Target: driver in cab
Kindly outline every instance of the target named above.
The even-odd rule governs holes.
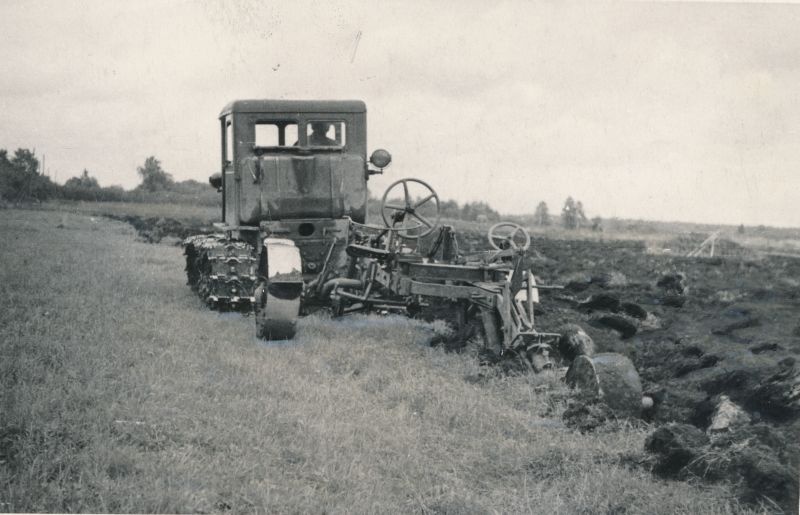
[[[327,134],[330,128],[331,124],[327,122],[312,122],[311,125],[312,132],[308,137],[308,146],[338,146],[339,144],[334,140],[327,137]]]

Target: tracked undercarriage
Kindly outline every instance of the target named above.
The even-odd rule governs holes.
[[[185,241],[186,270],[189,285],[210,308],[225,311],[236,311],[249,312],[253,307],[256,278],[256,268],[257,260],[253,246],[243,241],[231,240],[223,234],[193,236]]]

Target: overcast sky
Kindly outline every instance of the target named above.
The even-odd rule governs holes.
[[[485,200],[503,213],[531,212],[542,199],[557,213],[569,194],[583,202],[590,216],[800,226],[800,5],[661,3],[397,2],[274,2],[236,1],[82,2],[0,2],[0,148],[34,147],[60,183],[86,168],[104,185],[136,186],[136,167],[153,154],[176,179],[204,180],[219,167],[218,112],[230,100],[240,98],[356,98],[368,103],[368,147],[389,149],[394,160],[384,176],[371,180],[371,188],[379,195],[390,181],[413,175],[430,182],[443,197],[462,201]]]

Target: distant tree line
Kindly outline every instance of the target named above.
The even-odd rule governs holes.
[[[501,215],[487,203],[483,201],[478,201],[468,202],[463,205],[454,200],[442,200],[439,205],[440,217],[444,219],[484,222],[495,222],[501,220]],[[371,192],[368,203],[369,217],[372,220],[381,220],[380,209],[381,199],[373,196]],[[403,204],[403,200],[398,198],[390,198],[387,202],[397,204]]]
[[[501,220],[500,214],[485,202],[481,201],[468,202],[461,206],[455,200],[447,200],[442,202],[440,206],[441,214],[443,218],[457,219],[471,221],[492,222]]]
[[[561,225],[566,229],[572,230],[583,228],[589,228],[594,231],[603,231],[603,221],[600,216],[589,219],[585,213],[583,203],[574,199],[570,195],[565,201],[561,211],[560,220]],[[549,208],[546,202],[541,201],[537,206],[533,215],[524,215],[517,217],[519,223],[537,226],[548,226],[552,225],[556,222],[556,218],[550,213]]]
[[[544,227],[553,225],[559,222],[566,229],[572,230],[586,228],[599,232],[603,231],[603,220],[600,216],[589,219],[585,213],[583,203],[569,196],[565,201],[560,217],[551,214],[548,205],[545,201],[540,201],[536,207],[533,214],[513,215],[501,215],[487,203],[483,201],[468,202],[462,205],[454,200],[445,200],[440,202],[440,215],[442,219],[484,222],[496,222],[502,220],[513,221],[527,227],[534,226]],[[369,207],[371,220],[380,219],[380,199],[370,195]],[[390,203],[400,204],[404,202],[400,199],[388,199]]]
[[[40,171],[40,163],[33,150],[19,148],[10,156],[7,150],[0,149],[0,198],[6,201],[17,202],[41,201],[53,199],[96,201],[161,202],[188,202],[206,205],[218,205],[220,200],[218,193],[207,184],[192,180],[176,182],[171,174],[164,170],[160,161],[153,156],[149,156],[136,170],[142,182],[135,188],[128,191],[118,186],[102,187],[86,168],[82,173],[67,180],[63,186],[55,183]],[[441,218],[481,222],[499,222],[502,216],[485,201],[468,202],[462,205],[453,199],[440,202]],[[588,219],[581,201],[577,201],[570,196],[566,199],[561,211],[560,220],[562,226],[567,229],[591,228],[596,231],[603,231],[601,217]],[[549,226],[555,222],[546,202],[540,201],[533,214],[506,217],[524,225]],[[370,198],[370,211],[379,211],[380,200]],[[377,212],[371,213],[371,217],[380,216]]]
[[[162,167],[160,161],[153,156],[148,157],[136,170],[142,181],[134,190],[125,190],[119,186],[100,186],[97,180],[88,170],[84,169],[81,174],[70,178],[62,185],[53,182],[50,177],[42,173],[40,162],[32,150],[19,148],[11,156],[6,149],[0,149],[0,199],[10,202],[26,202],[56,199],[90,201],[167,202],[189,202],[207,205],[219,205],[219,194],[207,184],[192,180],[177,182]]]

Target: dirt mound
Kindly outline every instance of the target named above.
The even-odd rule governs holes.
[[[128,223],[132,225],[136,230],[140,238],[149,243],[160,243],[164,238],[171,237],[181,240],[193,235],[200,234],[209,234],[214,232],[214,228],[209,224],[197,221],[178,220],[173,218],[159,217],[143,217],[135,215],[125,215],[105,214],[107,218]]]
[[[746,426],[717,437],[710,437],[693,425],[676,423],[660,427],[648,437],[644,447],[654,456],[653,472],[664,477],[684,479],[698,477],[710,481],[727,481],[740,486],[740,497],[747,503],[763,503],[769,506],[778,507],[787,513],[793,513],[798,504],[797,480],[796,475],[797,457],[787,452],[787,442],[781,434],[766,424]]]
[[[667,477],[679,477],[689,464],[697,460],[710,441],[707,435],[701,430],[691,424],[673,423],[659,428],[650,435],[645,443],[645,449],[658,457],[653,470],[658,474]]]
[[[567,427],[580,431],[581,433],[590,432],[602,426],[607,422],[616,418],[614,412],[601,400],[594,396],[577,395],[568,401],[567,408],[562,415],[562,419]]]

